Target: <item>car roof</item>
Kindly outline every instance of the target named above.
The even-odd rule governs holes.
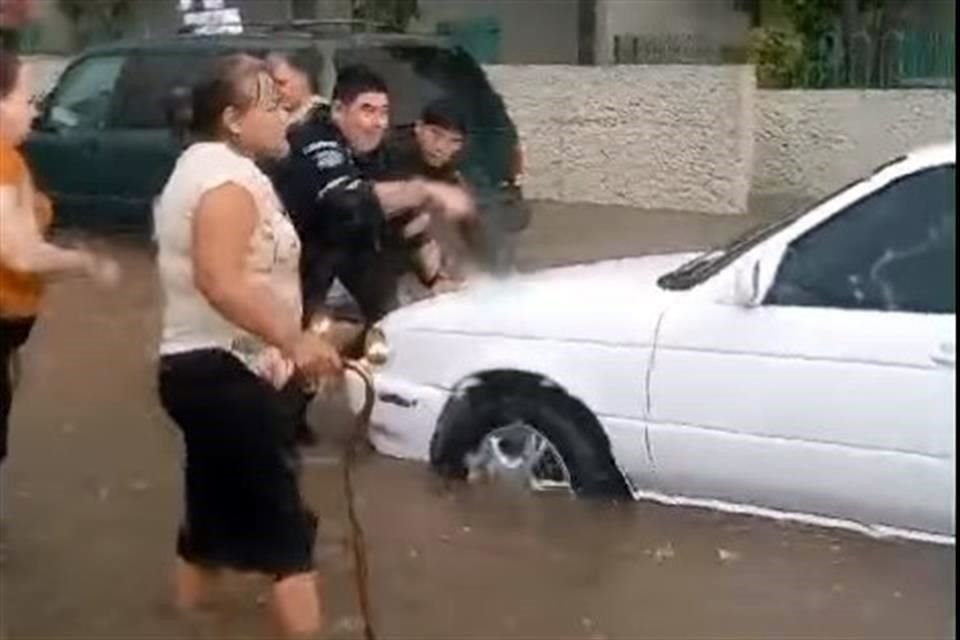
[[[247,33],[232,35],[223,34],[205,35],[188,33],[159,37],[127,39],[93,47],[83,51],[85,55],[126,53],[147,50],[169,52],[190,50],[231,49],[260,49],[264,48],[293,49],[309,46],[336,48],[408,46],[428,46],[450,48],[449,40],[442,36],[395,33],[316,33],[292,30],[278,31],[252,31]]]
[[[945,142],[919,147],[885,163],[877,168],[872,173],[872,177],[883,183],[917,172],[936,167],[949,164],[955,164],[956,160],[955,142]]]
[[[956,150],[955,141],[947,142],[919,147],[907,154],[907,160],[926,166],[940,164],[956,160]]]

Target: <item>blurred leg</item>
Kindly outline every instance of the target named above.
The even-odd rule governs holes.
[[[320,632],[322,625],[322,615],[316,573],[310,572],[283,577],[274,583],[272,591],[272,610],[275,621],[285,638],[300,639],[313,638]]]
[[[209,606],[213,603],[215,592],[219,582],[219,571],[204,568],[178,557],[176,561],[174,582],[175,598],[175,606],[182,612],[191,612],[201,608]]]

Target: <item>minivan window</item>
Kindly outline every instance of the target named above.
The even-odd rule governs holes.
[[[363,64],[375,70],[387,81],[391,97],[391,117],[394,125],[401,126],[413,123],[424,106],[433,99],[444,97],[457,101],[471,130],[509,128],[506,111],[501,99],[491,87],[483,71],[463,49],[420,45],[416,46],[396,46],[356,47],[338,51],[335,61],[337,69],[353,64]]]
[[[127,59],[121,55],[91,56],[78,62],[65,73],[49,103],[48,118],[51,124],[59,128],[95,129],[105,127],[118,78]]]
[[[110,124],[111,128],[134,129],[159,129],[167,127],[165,106],[175,86],[189,86],[194,83],[220,52],[212,49],[201,51],[167,52],[139,52],[133,56],[121,75],[117,83],[116,97],[111,110]]]

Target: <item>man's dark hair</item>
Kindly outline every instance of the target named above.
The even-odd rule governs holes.
[[[365,93],[377,93],[388,94],[387,86],[382,77],[368,67],[361,65],[344,67],[338,74],[332,98],[346,105],[350,105],[361,95]]]
[[[425,124],[435,126],[443,129],[461,134],[466,134],[466,123],[462,112],[454,102],[448,98],[441,98],[433,101],[426,105],[421,113],[420,120]]]

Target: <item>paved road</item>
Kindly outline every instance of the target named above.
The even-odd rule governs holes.
[[[533,500],[463,485],[445,486],[419,466],[370,456],[359,468],[359,506],[368,531],[374,604],[381,638],[625,639],[644,638],[955,638],[955,549],[874,539],[696,510],[641,504],[614,506],[551,498]],[[2,570],[0,619],[10,639],[267,638],[254,603],[262,585],[241,577],[230,582],[218,613],[185,624],[169,609],[167,580],[179,507],[178,442],[155,400],[152,354],[158,326],[158,295],[152,261],[143,250],[119,244],[111,247],[126,269],[126,282],[110,296],[79,282],[58,284],[26,354],[26,372],[13,415],[12,457],[3,481],[7,558]],[[529,267],[658,250],[687,249],[725,239],[754,220],[542,204],[536,223],[520,248],[521,261]],[[323,518],[317,556],[325,574],[331,638],[359,638],[345,540],[346,526],[334,445],[329,456],[309,465],[304,484]]]

